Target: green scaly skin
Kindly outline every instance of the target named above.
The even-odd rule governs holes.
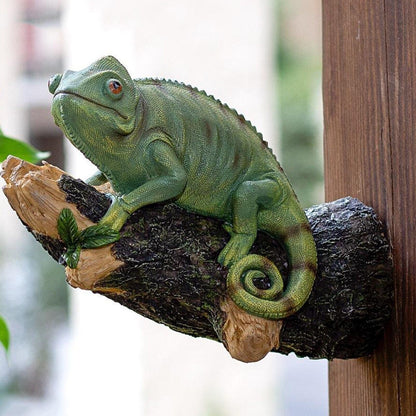
[[[125,68],[112,56],[101,59],[79,72],[68,71],[50,78],[49,89],[53,95],[52,112],[56,123],[75,146],[98,167],[99,172],[88,180],[90,184],[96,185],[109,181],[116,193],[111,206],[100,223],[119,231],[131,213],[146,205],[163,201],[174,200],[176,204],[193,212],[221,219],[232,225],[228,227],[231,238],[218,257],[219,262],[230,269],[227,281],[229,294],[238,306],[254,315],[270,319],[281,319],[297,311],[307,300],[314,282],[317,266],[316,251],[308,221],[283,171],[265,142],[253,126],[235,111],[202,91],[177,82],[152,79],[132,79]],[[270,261],[262,257],[248,254],[259,228],[280,240],[287,252],[291,268],[288,284],[284,291],[280,273]],[[269,276],[271,288],[267,290],[257,289],[254,279],[263,273]]]

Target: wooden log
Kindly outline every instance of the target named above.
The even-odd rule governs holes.
[[[394,314],[385,332],[384,338],[371,358],[347,361],[334,360],[329,367],[329,406],[331,416],[365,415],[369,416],[416,415],[416,242],[415,238],[416,196],[414,190],[416,182],[415,156],[416,142],[414,138],[416,105],[415,94],[415,80],[416,64],[413,45],[416,45],[416,3],[411,0],[376,2],[361,0],[338,2],[324,0],[322,4],[323,14],[323,79],[325,170],[325,193],[328,201],[346,194],[355,196],[376,209],[380,217],[386,224],[393,249],[395,306]]]
[[[310,299],[299,312],[283,320],[274,321],[252,316],[239,309],[227,295],[226,284],[227,270],[218,264],[217,257],[229,237],[220,221],[188,212],[172,203],[148,206],[133,214],[121,231],[121,239],[114,244],[102,248],[82,251],[80,261],[76,269],[66,268],[67,281],[71,286],[99,293],[153,320],[185,334],[221,341],[233,357],[246,362],[257,361],[271,351],[315,358],[348,358],[370,355],[391,313],[392,304],[391,257],[390,247],[382,226],[373,210],[355,199],[345,198],[334,202],[315,206],[306,211],[313,230],[318,252],[318,275]],[[63,207],[69,207],[75,215],[79,228],[85,228],[97,222],[105,213],[110,203],[105,194],[79,180],[75,180],[60,170],[48,164],[37,167],[10,156],[3,166],[2,176],[6,182],[4,191],[11,205],[28,229],[56,261],[60,261],[65,248],[57,232],[57,218]],[[251,252],[266,256],[275,263],[286,279],[288,275],[288,265],[285,252],[276,240],[260,232]]]

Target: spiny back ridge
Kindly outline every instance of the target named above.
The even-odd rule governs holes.
[[[225,108],[241,120],[255,133],[268,149],[272,154],[276,160],[277,160],[272,150],[269,146],[267,141],[265,141],[262,134],[258,132],[255,126],[241,114],[237,112],[234,108],[229,107],[229,105],[221,101],[212,95],[207,93],[205,90],[201,90],[195,87],[185,83],[174,80],[167,79],[161,78],[141,78],[133,80],[142,84],[152,85],[156,85],[167,84],[181,88],[185,88],[212,100],[218,104],[221,107]]]

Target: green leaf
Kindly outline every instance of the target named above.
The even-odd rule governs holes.
[[[95,225],[85,229],[80,232],[77,225],[76,220],[71,210],[67,208],[63,208],[60,213],[57,222],[57,228],[60,237],[66,246],[66,251],[62,255],[62,260],[72,269],[76,268],[80,257],[81,248],[87,249],[100,247],[117,241],[120,237],[119,232],[114,230],[110,227],[103,225]]]
[[[103,225],[95,225],[85,229],[81,231],[79,237],[82,248],[87,249],[95,248],[110,244],[118,240],[119,240],[120,236],[119,232],[112,229],[111,227]]]
[[[0,129],[0,162],[4,161],[9,155],[12,155],[18,157],[31,163],[37,163],[49,157],[51,152],[42,152],[38,150],[32,146],[24,142],[5,136]]]
[[[62,240],[68,247],[73,246],[78,244],[80,235],[76,221],[74,216],[71,210],[67,208],[61,209],[61,211],[57,221],[57,227],[59,235]]]
[[[9,332],[7,325],[3,318],[0,315],[0,342],[4,347],[6,351],[7,352],[9,348],[10,335]]]
[[[77,267],[79,261],[81,249],[81,245],[76,245],[78,246],[69,247],[66,252],[61,255],[69,268],[74,269]]]

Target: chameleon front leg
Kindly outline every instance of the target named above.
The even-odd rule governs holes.
[[[187,178],[186,172],[181,162],[172,148],[165,142],[161,140],[154,140],[146,147],[146,163],[147,169],[150,179],[139,187],[128,193],[120,196],[114,196],[112,203],[105,216],[101,219],[100,224],[108,226],[117,231],[121,229],[127,219],[133,212],[142,207],[151,204],[168,200],[179,196],[182,192],[185,186]]]
[[[90,177],[85,181],[88,184],[94,186],[98,186],[108,182],[108,180],[106,176],[100,171],[99,170],[96,172]]]

